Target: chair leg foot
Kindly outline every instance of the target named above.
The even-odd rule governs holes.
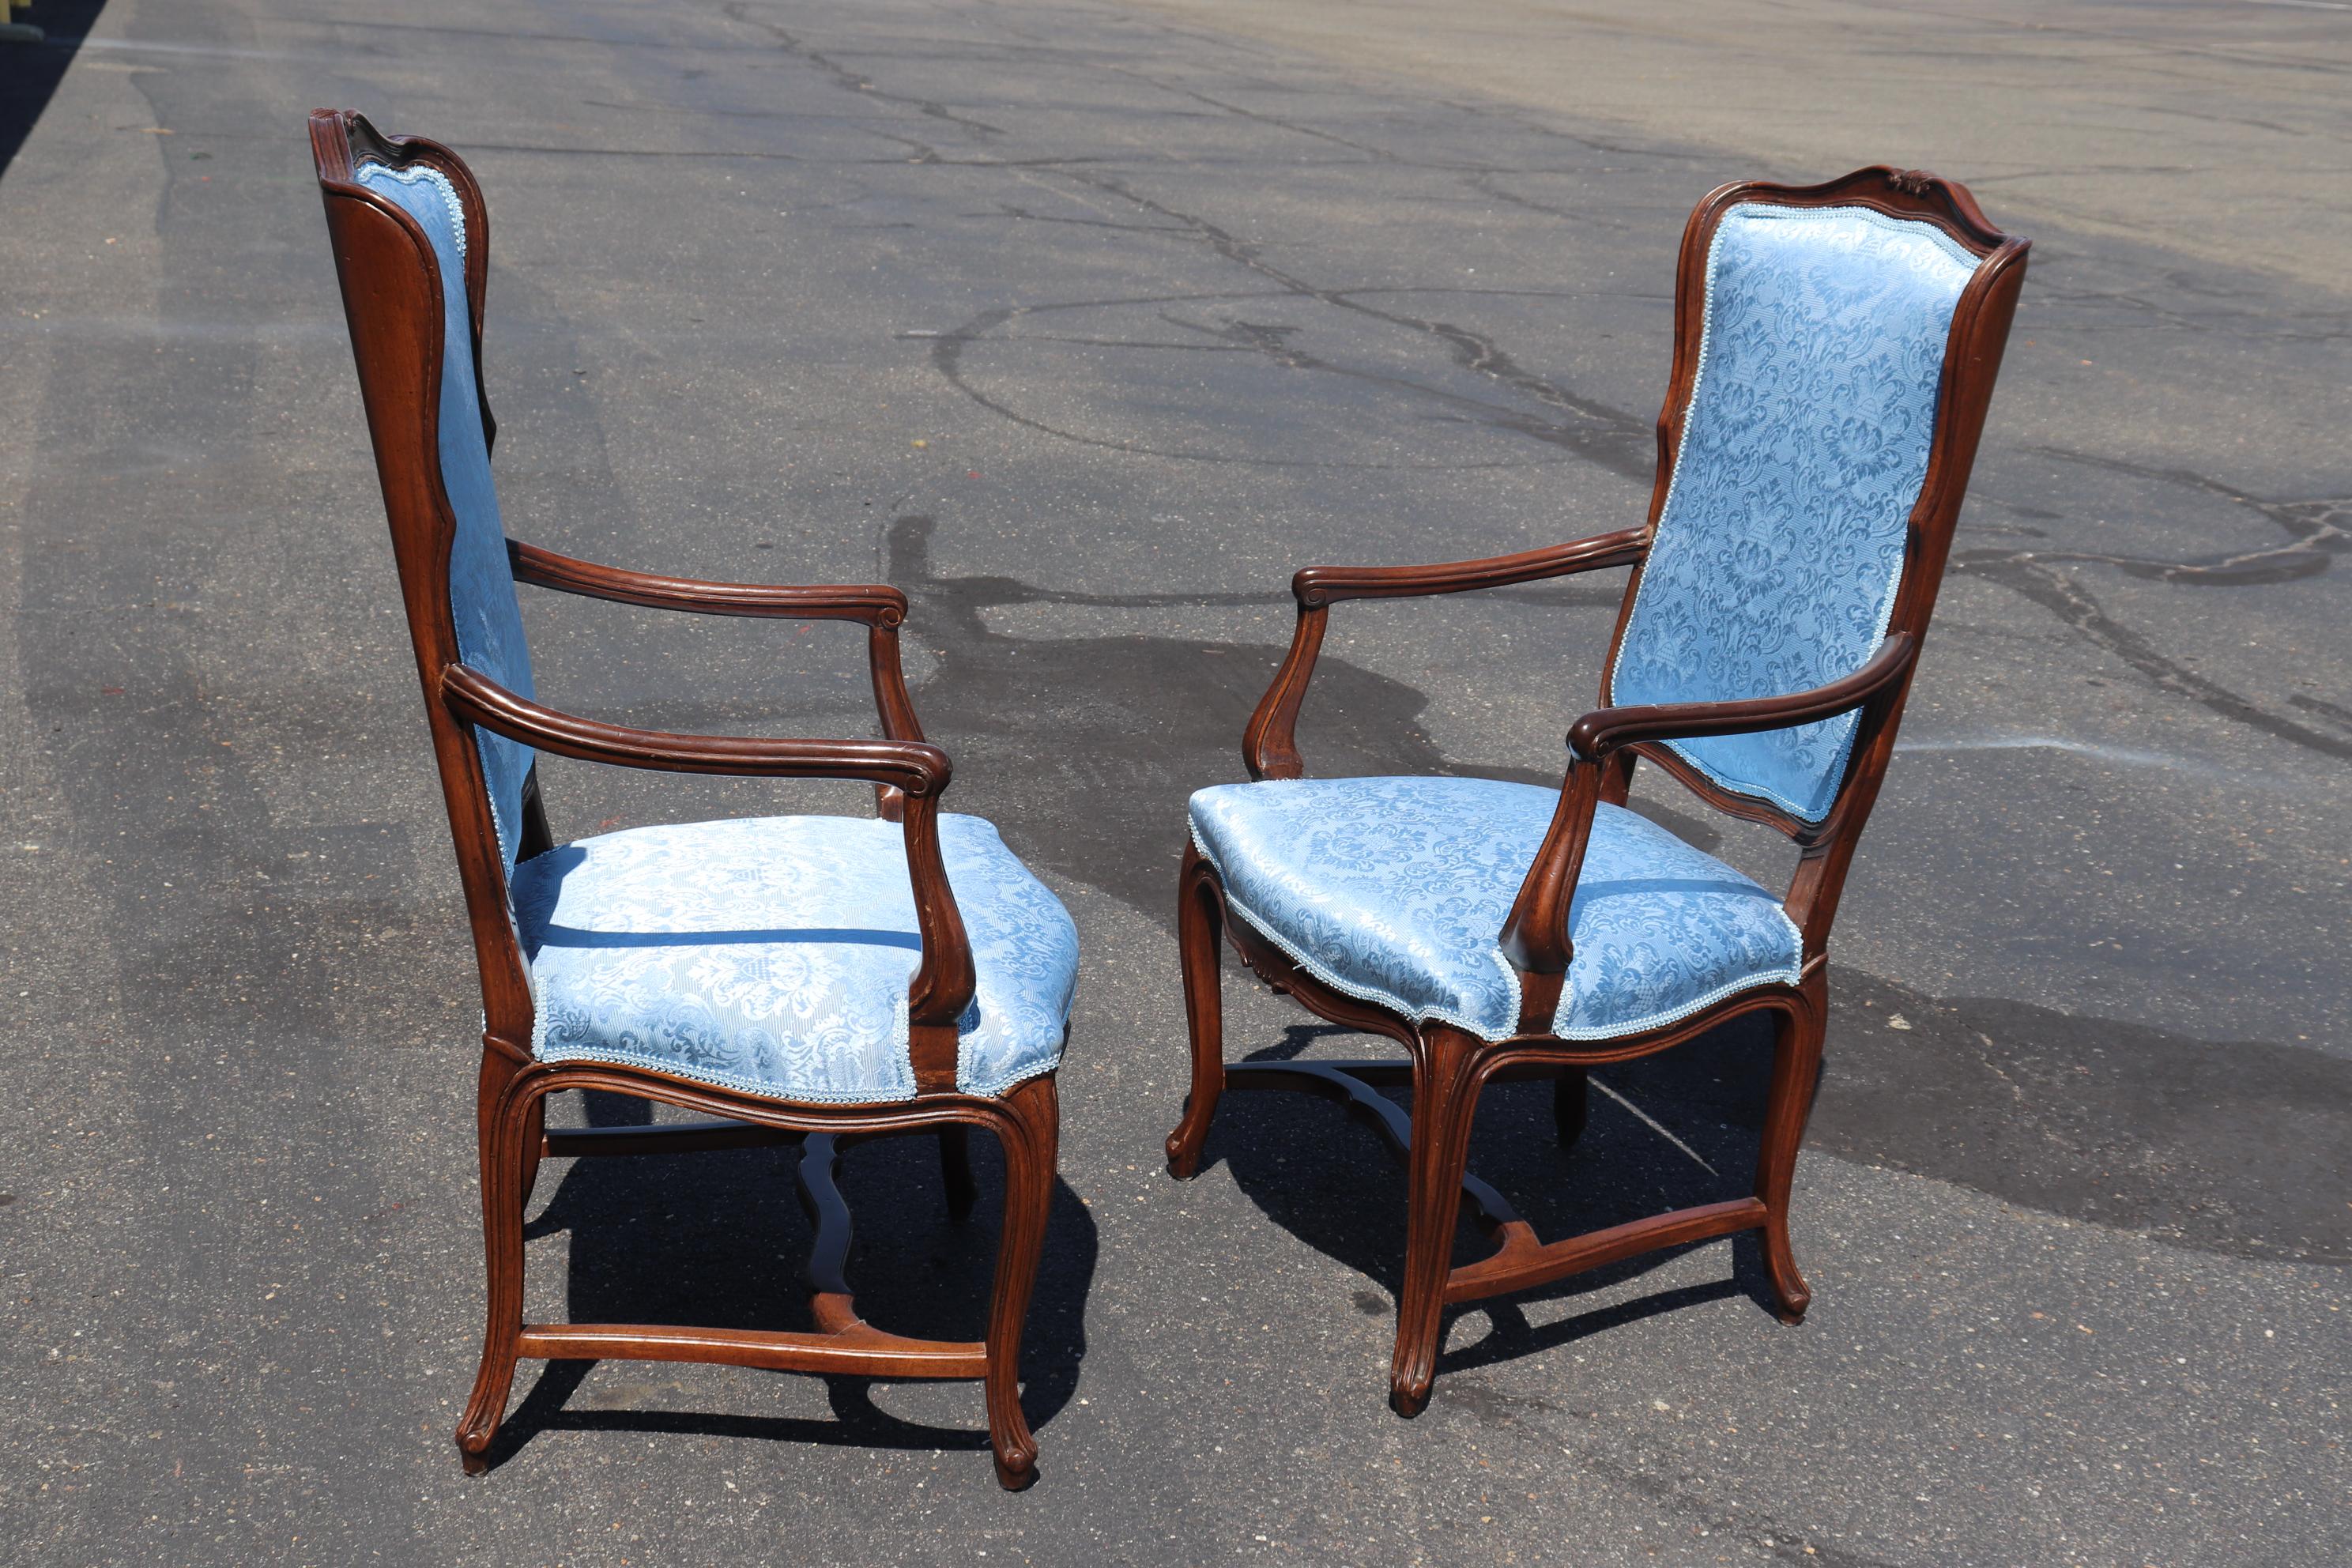
[[[1024,1455],[1008,1456],[1001,1450],[994,1455],[994,1468],[999,1486],[1007,1492],[1018,1492],[1027,1489],[1038,1479],[1034,1447]]]
[[[1788,1237],[1785,1212],[1776,1210],[1768,1221],[1763,1233],[1765,1268],[1776,1299],[1776,1314],[1781,1321],[1794,1327],[1802,1323],[1811,1301],[1811,1289],[1795,1263]]]
[[[1390,1407],[1399,1416],[1405,1419],[1415,1418],[1425,1410],[1431,1391],[1431,1383],[1424,1381],[1416,1391],[1392,1380],[1389,1401]]]
[[[516,1345],[520,1331],[519,1313],[515,1331],[502,1334],[494,1331],[486,1346],[471,1397],[454,1435],[466,1474],[479,1475],[488,1468],[488,1452],[499,1432],[517,1364]]]
[[[1206,1118],[1202,1119],[1202,1125],[1193,1128],[1190,1112],[1191,1100],[1188,1096],[1185,1121],[1165,1141],[1166,1168],[1172,1180],[1191,1180],[1197,1175],[1202,1150],[1205,1138]]]
[[[1223,1086],[1220,935],[1223,916],[1223,898],[1213,871],[1194,847],[1188,844],[1180,875],[1178,925],[1192,1059],[1192,1085],[1180,1122],[1164,1145],[1170,1176],[1183,1181],[1197,1174],[1202,1148]]]

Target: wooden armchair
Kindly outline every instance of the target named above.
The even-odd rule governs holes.
[[[1675,353],[1648,525],[1506,557],[1425,567],[1307,568],[1295,575],[1296,637],[1244,737],[1250,782],[1193,795],[1178,914],[1192,1057],[1192,1095],[1166,1151],[1173,1175],[1192,1176],[1222,1089],[1286,1087],[1343,1099],[1371,1113],[1409,1166],[1408,1237],[1391,1377],[1391,1405],[1412,1416],[1429,1398],[1445,1307],[1538,1285],[1654,1249],[1758,1229],[1782,1317],[1800,1321],[1810,1299],[1788,1243],[1790,1184],[1822,1058],[1828,937],[1847,869],[1887,763],[2025,271],[2027,242],[1994,230],[1962,186],[1878,166],[1814,187],[1727,184],[1697,205],[1680,249]],[[1293,732],[1333,603],[1459,592],[1631,565],[1598,709],[1573,723],[1560,790],[1465,778],[1306,779]],[[1553,1077],[1562,1140],[1581,1130],[1586,1068],[1657,1052],[1758,1009],[1778,1017],[1767,1119],[1751,1194],[1546,1244],[1465,1165],[1473,1115],[1483,1086],[1504,1078]],[[1411,1053],[1402,1062],[1223,1063],[1218,942],[1221,929],[1256,973],[1325,1019],[1395,1038]],[[1652,761],[1716,809],[1780,829],[1798,847],[1796,872],[1781,898],[1623,807],[1636,760]],[[1465,1205],[1496,1244],[1489,1257],[1450,1268],[1458,1212]],[[1410,1120],[1377,1087],[1410,1082]]]
[[[488,226],[478,185],[456,154],[430,141],[381,136],[356,113],[313,113],[311,140],[478,958],[485,1014],[478,1117],[488,1291],[481,1367],[456,1436],[468,1471],[485,1468],[520,1357],[693,1361],[863,1376],[982,1380],[999,1481],[1014,1490],[1034,1479],[1036,1450],[1019,1404],[1018,1353],[1056,1169],[1056,1087],[1076,974],[1076,936],[1066,911],[981,819],[941,813],[950,759],[922,738],[900,669],[898,637],[907,601],[889,586],[793,587],[708,583],[594,566],[505,538],[488,468],[495,427],[479,377]],[[822,1224],[808,1275],[814,1332],[522,1321],[523,1214],[541,1157],[664,1152],[798,1142],[803,1196]],[[710,615],[864,624],[881,740],[711,738],[629,729],[568,715],[535,700],[515,583],[593,598]],[[951,1211],[973,1201],[962,1140],[971,1125],[992,1131],[1004,1150],[1005,1213],[984,1341],[955,1343],[900,1338],[863,1322],[840,1276],[847,1215],[831,1184],[835,1150],[850,1140],[928,1128],[940,1134]],[[552,846],[533,761],[537,752],[671,773],[860,779],[876,786],[879,818],[777,817],[637,828]],[[545,1096],[571,1089],[612,1090],[700,1112],[710,1120],[626,1129],[547,1130]]]

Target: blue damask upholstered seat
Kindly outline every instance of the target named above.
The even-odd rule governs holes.
[[[579,840],[521,862],[512,879],[519,927],[537,1005],[535,1057],[624,1063],[761,1095],[815,1103],[908,1100],[916,1090],[908,1056],[908,987],[921,960],[901,828],[896,822],[800,816],[649,826]],[[980,817],[949,814],[938,818],[945,867],[970,939],[978,984],[961,1027],[958,1088],[992,1096],[1058,1065],[1076,976],[1077,938],[1067,912]]]
[[[1189,823],[1197,848],[1218,869],[1229,908],[1324,984],[1413,1019],[1444,1021],[1494,1040],[1515,1033],[1520,1002],[1517,977],[1497,946],[1498,934],[1558,804],[1558,791],[1490,780],[1437,777],[1278,780],[1207,788],[1192,796]],[[1601,1039],[1666,1024],[1749,985],[1799,978],[1800,936],[1773,893],[1631,810],[1599,805],[1570,919],[1574,948],[1554,1026],[1564,1039]]]
[[[1905,559],[1908,521],[1924,486],[1950,323],[1978,260],[1935,226],[1857,206],[1795,207],[1744,202],[1724,215],[1709,250],[1700,362],[1668,492],[1612,673],[1609,700],[1619,705],[1763,698],[1811,689],[1859,669],[1885,637]],[[1825,816],[1843,778],[1858,716],[1850,713],[1793,729],[1665,742],[1719,785],[1770,801],[1811,823]]]

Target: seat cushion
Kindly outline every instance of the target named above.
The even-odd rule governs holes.
[[[1559,803],[1557,790],[1471,778],[1390,777],[1267,782],[1212,787],[1192,796],[1189,823],[1195,844],[1219,872],[1233,910],[1327,985],[1420,1021],[1442,1021],[1495,1040],[1516,1033],[1520,997],[1517,976],[1497,946],[1500,931]],[[1562,1039],[1603,1039],[1671,1023],[1749,985],[1798,979],[1801,942],[1778,899],[1759,885],[1633,811],[1599,805],[1570,911],[1572,956],[1553,1027]]]
[[[921,955],[900,825],[844,816],[792,816],[648,826],[579,840],[520,863],[512,880],[517,916],[538,1010],[532,1048],[541,1061],[593,1060],[637,1066],[758,1095],[813,1103],[887,1101],[913,1097],[907,994]],[[1066,911],[980,817],[943,814],[939,819],[943,858],[973,953],[977,991],[960,1026],[958,1088],[990,1096],[1058,1065],[1076,983],[1077,938]]]

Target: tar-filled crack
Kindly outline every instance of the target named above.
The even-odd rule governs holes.
[[[2047,457],[2193,489],[2252,510],[2287,533],[2283,543],[2194,559],[2170,560],[2089,552],[2043,549],[1961,551],[1951,556],[1950,571],[1996,582],[2049,610],[2065,624],[2167,692],[2188,699],[2215,713],[2320,754],[2352,760],[2352,730],[2328,704],[2294,694],[2288,704],[2335,721],[2341,735],[2288,718],[2226,688],[2160,650],[2147,635],[2112,616],[2074,575],[2059,569],[2063,563],[2105,564],[2142,578],[2196,586],[2246,587],[2280,584],[2319,574],[2351,543],[2352,498],[2280,501],[2258,499],[2190,470],[2158,468],[2048,447],[2034,449]]]
[[[1453,323],[1382,309],[1365,300],[1366,290],[1318,285],[1266,258],[1257,247],[1211,221],[1143,195],[1117,176],[1097,169],[1060,171],[1070,181],[1104,193],[1190,229],[1217,255],[1268,280],[1286,292],[1437,340],[1459,367],[1490,378],[1559,416],[1547,420],[1499,410],[1490,422],[1569,451],[1613,471],[1635,479],[1649,477],[1651,422],[1601,402],[1580,395],[1523,366],[1493,337]],[[1395,382],[1426,395],[1454,401],[1458,395],[1417,382]]]
[[[1106,65],[1101,68],[1113,74],[1143,82],[1170,94],[1192,100],[1228,116],[1242,119],[1360,153],[1375,161],[1418,168],[1445,167],[1412,159],[1396,153],[1297,121],[1227,102],[1189,88],[1181,87],[1133,68]]]
[[[825,54],[808,46],[799,36],[773,22],[753,16],[751,6],[737,0],[722,6],[722,13],[738,23],[762,30],[775,39],[780,49],[824,72],[836,86],[878,101],[905,105],[926,116],[955,125],[982,141],[1005,134],[1001,128],[960,113],[940,101],[887,91],[861,73],[853,70]]]
[[[1055,224],[1102,228],[1117,232],[1149,234],[1181,234],[1186,232],[1181,225],[1123,223],[1108,218],[1066,216],[1037,213],[1021,205],[999,202],[995,215],[975,215],[1009,217],[1023,222]]]
[[[1276,358],[1289,368],[1352,378],[1441,403],[1466,418],[1559,447],[1628,478],[1646,478],[1651,425],[1646,419],[1570,391],[1554,380],[1525,369],[1495,337],[1458,324],[1381,308],[1365,296],[1402,289],[1355,289],[1319,284],[1267,259],[1257,247],[1204,217],[1144,195],[1121,178],[1083,160],[1030,160],[1024,164],[1111,197],[1161,221],[1137,227],[1189,237],[1289,294],[1421,335],[1437,342],[1457,366],[1497,384],[1544,411],[1538,415],[1465,396],[1413,378],[1361,371],[1295,351]],[[990,411],[1041,434],[1095,447],[1189,459],[1286,467],[1381,467],[1359,463],[1235,458],[1232,454],[1190,449],[1169,450],[1063,430],[981,394],[961,373],[964,346],[1015,318],[1073,306],[1050,303],[986,310],[933,342],[932,361],[950,384]],[[783,51],[820,70],[835,86],[881,101],[898,103],[962,128],[979,140],[1003,136],[1001,128],[954,112],[937,100],[887,91],[779,25],[755,16],[743,0],[730,0],[724,14],[771,36]],[[1380,160],[1410,163],[1387,150],[1245,109],[1131,71],[1119,71],[1227,113],[1329,142]],[[957,163],[919,140],[879,132],[910,150],[909,163]],[[1499,173],[1483,165],[1417,164],[1469,177]],[[991,160],[991,166],[1011,166],[1012,161]]]
[[[1524,210],[1571,222],[1622,231],[1628,226],[1624,222],[1602,214],[1587,211],[1573,211],[1553,205],[1538,201],[1508,189],[1498,182],[1506,171],[1480,169],[1465,172],[1464,177],[1466,184],[1485,196]]]
[[[1160,311],[1169,325],[1214,340],[1202,347],[1256,353],[1289,371],[1349,379],[1438,405],[1452,416],[1552,446],[1635,480],[1650,477],[1650,423],[1523,367],[1496,338],[1454,323],[1380,307],[1365,296],[1399,290],[1352,289],[1318,283],[1267,258],[1259,247],[1206,217],[1146,195],[1121,175],[1080,160],[1028,160],[1022,164],[1122,203],[1152,220],[1125,225],[1102,217],[1059,217],[1002,203],[998,214],[1016,219],[1187,237],[1273,286],[1271,295],[1225,294],[1223,300],[1293,296],[1417,334],[1438,343],[1457,367],[1495,382],[1533,410],[1475,397],[1408,375],[1348,366],[1292,342],[1297,327],[1241,321],[1209,326]],[[2250,586],[2319,574],[2345,546],[2347,500],[2261,501],[2189,471],[2156,471],[2076,453],[2050,454],[2188,484],[2259,511],[2289,535],[2280,545],[2179,561],[2074,551],[1962,551],[1952,556],[1951,570],[2003,584],[2039,605],[2161,689],[2287,742],[2330,756],[2352,758],[2352,728],[2340,734],[2264,707],[2164,654],[2147,636],[2115,618],[2062,564],[2105,564],[2136,575],[2189,584]],[[1049,302],[988,309],[931,341],[930,360],[944,380],[974,403],[1009,422],[1057,439],[1104,449],[1204,462],[1277,468],[1390,468],[1397,465],[1318,458],[1252,456],[1191,447],[1167,447],[1066,429],[1022,411],[975,386],[963,363],[968,348],[1010,323],[1043,314],[1108,304],[1179,304],[1175,298]],[[1486,197],[1559,217],[1584,218],[1502,188],[1497,167],[1412,159],[1376,144],[1244,106],[1128,68],[1104,68],[1222,113],[1345,148],[1377,162],[1454,174]],[[838,87],[956,124],[979,140],[1005,134],[1000,128],[950,111],[936,100],[888,92],[774,24],[754,18],[739,0],[726,13],[772,36],[782,48],[822,71]],[[1514,123],[1598,151],[1633,151],[1513,115]],[[2294,695],[2288,706],[2345,729],[2330,705]],[[911,163],[951,163],[926,142],[882,132],[912,150]],[[1172,344],[1102,338],[1101,344],[1171,353]],[[1491,106],[1449,105],[1466,113],[1496,113]],[[2130,295],[2114,298],[2146,310],[2148,301]],[[1522,464],[1475,462],[1435,466],[1502,467]]]
[[[1574,1458],[1576,1465],[1674,1511],[1708,1535],[1736,1540],[1780,1560],[1828,1568],[1895,1568],[1895,1562],[1832,1543],[1819,1528],[1790,1522],[1785,1515],[1754,1509],[1733,1513],[1721,1507],[1719,1477],[1663,1473],[1622,1458],[1630,1423],[1622,1419],[1597,1432],[1604,1418],[1597,1412],[1569,1410],[1552,1401],[1508,1393],[1484,1381],[1458,1374],[1441,1377],[1432,1413],[1450,1405],[1487,1428],[1519,1428]],[[1572,1338],[1616,1325],[1622,1318],[1652,1315],[1648,1311],[1605,1309],[1573,1321],[1585,1328]],[[1687,1306],[1723,1293],[1697,1287],[1629,1304],[1638,1310],[1655,1300]]]
[[[2063,622],[2163,689],[2195,702],[2210,711],[2298,746],[2333,757],[2352,759],[2352,739],[2333,735],[2270,710],[2200,674],[2160,650],[2146,635],[2115,618],[2073,577],[2027,553],[1964,552],[1954,556],[1951,570],[1995,582],[2047,608]]]
[[[1285,468],[1339,468],[1370,470],[1442,468],[1465,469],[1540,466],[1528,459],[1483,459],[1395,464],[1353,459],[1251,456],[1202,447],[1157,445],[1066,429],[1027,413],[977,387],[963,369],[964,350],[1008,322],[1047,312],[1118,306],[1141,306],[1197,301],[1202,296],[1187,295],[1119,300],[1085,300],[992,309],[930,340],[930,360],[944,380],[974,403],[1008,422],[1072,444],[1126,453],[1226,465]],[[1226,341],[1183,346],[1225,353],[1259,353],[1256,343]],[[1097,339],[1103,346],[1159,349],[1162,346],[1138,340]],[[1220,301],[1285,297],[1273,291],[1259,294],[1212,296]],[[1415,390],[1450,400],[1461,395],[1414,384]],[[1382,380],[1370,373],[1360,373],[1362,380]],[[1338,374],[1355,376],[1360,374],[1340,369]]]

